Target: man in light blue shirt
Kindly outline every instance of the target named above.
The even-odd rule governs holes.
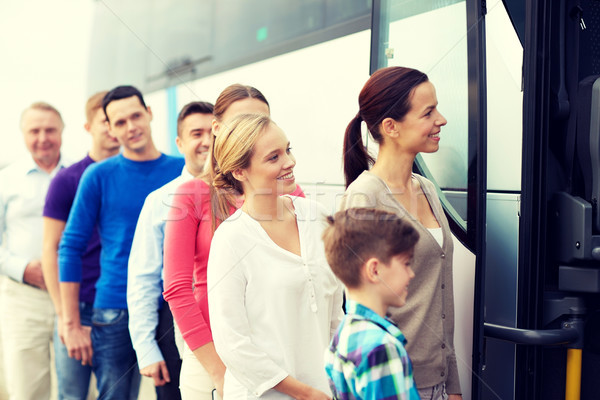
[[[179,399],[179,374],[181,362],[175,343],[172,316],[167,303],[162,300],[163,282],[163,254],[164,228],[172,196],[180,184],[199,175],[202,171],[212,143],[211,125],[213,118],[213,105],[205,102],[192,102],[183,107],[178,118],[178,122],[176,143],[185,160],[185,166],[180,176],[148,195],[139,216],[129,258],[128,269],[127,300],[129,312],[129,329],[141,374],[153,378],[157,393],[157,399]]]
[[[21,159],[0,171],[0,274],[6,277],[0,277],[0,314],[3,350],[5,362],[6,381],[10,399],[48,399],[50,394],[50,348],[54,327],[54,309],[46,288],[41,269],[42,237],[42,211],[46,194],[51,180],[65,164],[60,152],[64,124],[59,112],[50,104],[39,102],[33,104],[24,111],[21,118],[21,128],[27,149],[31,156]]]

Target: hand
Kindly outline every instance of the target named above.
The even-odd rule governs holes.
[[[215,388],[220,397],[223,398],[223,390],[224,376],[226,368],[216,352],[213,342],[210,342],[192,351],[196,358],[208,373],[215,386]]]
[[[448,400],[462,400],[462,395],[460,394],[449,394],[448,396]]]
[[[59,314],[57,317],[57,329],[58,335],[62,343],[65,344],[64,333],[62,318]]]
[[[32,260],[26,267],[23,276],[23,281],[31,285],[39,288],[43,290],[47,290],[43,276],[41,264],[40,260]]]
[[[331,400],[332,398],[328,395],[314,388],[310,387],[310,388],[304,396],[297,398],[300,400]]]
[[[224,378],[224,374],[215,374],[217,375],[212,375],[211,377],[215,386],[215,388],[218,394],[220,399],[224,398],[223,394]]]
[[[272,388],[298,400],[331,400],[330,396],[298,380],[289,375]]]
[[[167,366],[165,361],[159,361],[143,368],[140,370],[140,374],[144,376],[152,378],[155,386],[162,386],[171,381]]]
[[[65,345],[67,348],[69,357],[81,360],[81,365],[92,365],[92,360],[93,352],[91,340],[91,327],[87,326],[67,326],[64,327],[64,333]]]

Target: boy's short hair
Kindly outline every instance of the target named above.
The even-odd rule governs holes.
[[[389,263],[392,257],[402,254],[413,249],[419,238],[419,234],[410,222],[404,220],[396,214],[371,208],[352,208],[338,212],[333,216],[326,217],[329,225],[324,231],[323,236],[327,261],[335,275],[349,288],[357,288],[361,285],[360,270],[368,259],[375,257],[385,264]]]

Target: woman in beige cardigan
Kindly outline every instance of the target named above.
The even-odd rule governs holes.
[[[406,307],[389,310],[389,315],[408,339],[407,349],[414,366],[414,376],[421,398],[425,400],[445,399],[456,400],[462,399],[453,341],[454,329],[454,309],[452,275],[452,262],[453,246],[451,233],[433,184],[422,176],[412,173],[413,162],[419,152],[431,153],[438,151],[441,129],[447,122],[438,109],[435,88],[424,73],[410,68],[390,67],[376,71],[364,86],[359,96],[359,112],[347,127],[344,142],[344,169],[347,189],[342,202],[342,209],[357,207],[372,207],[396,213],[412,221],[421,238],[416,245],[412,267],[416,276],[411,283]],[[379,144],[379,152],[376,160],[369,154],[362,141],[361,126],[363,120],[374,140]]]

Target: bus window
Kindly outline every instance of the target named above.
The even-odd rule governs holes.
[[[427,178],[435,182],[442,192],[441,199],[449,215],[466,231],[467,211],[468,134],[468,68],[466,2],[457,0],[435,1],[411,0],[389,0],[381,2],[379,26],[374,26],[374,34],[378,34],[379,44],[372,43],[379,54],[373,54],[378,61],[376,68],[391,66],[405,66],[418,69],[426,73],[436,88],[440,111],[449,122],[442,130],[439,152],[432,154],[421,154],[416,160],[418,168]]]

